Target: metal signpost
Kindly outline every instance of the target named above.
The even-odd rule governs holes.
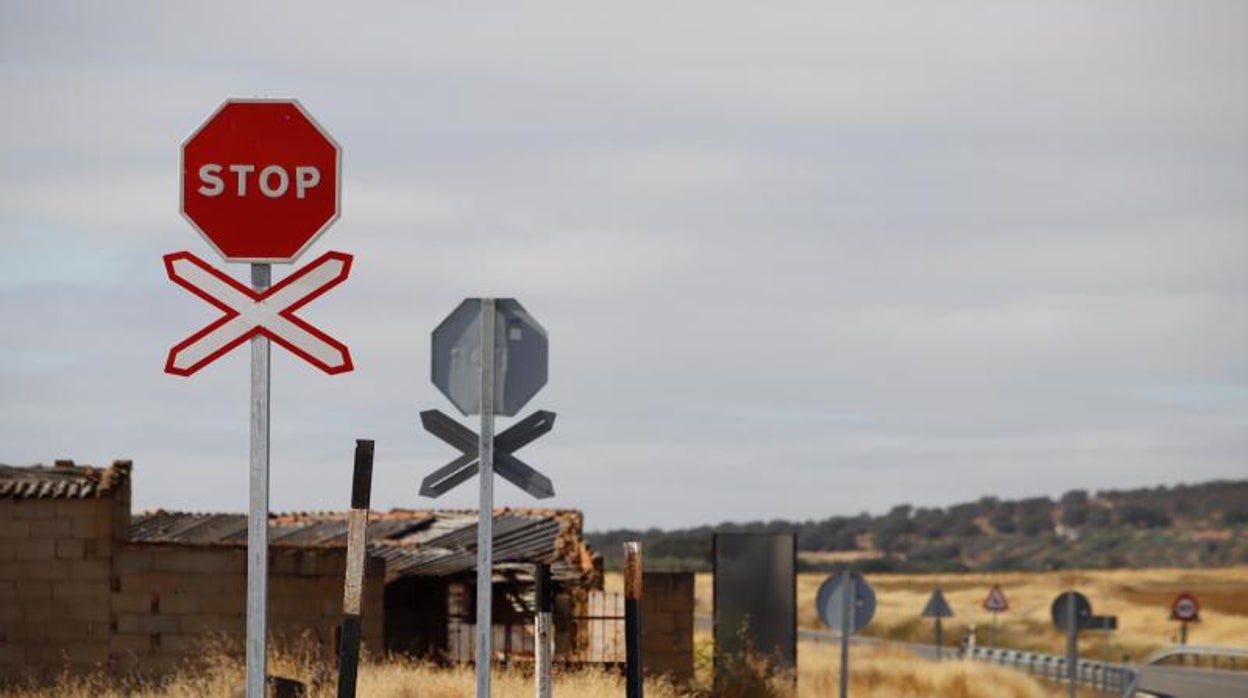
[[[994,647],[998,646],[998,614],[1009,610],[1009,604],[1007,599],[999,585],[993,585],[988,596],[984,601],[982,605],[984,609],[992,613],[992,636],[991,645]]]
[[[1187,593],[1181,593],[1172,602],[1170,619],[1180,622],[1179,645],[1186,645],[1188,640],[1188,624],[1194,622],[1200,622],[1199,612],[1201,607],[1198,600],[1194,595]]]
[[[476,649],[478,698],[490,697],[492,646],[492,562],[493,476],[497,464],[501,475],[540,499],[554,494],[550,480],[514,457],[511,453],[551,430],[555,414],[540,411],[494,437],[494,415],[514,416],[546,383],[548,368],[548,343],[545,331],[515,299],[469,298],[462,302],[432,333],[432,382],[465,415],[480,414],[480,434],[476,434],[436,410],[421,413],[423,427],[460,450],[463,454],[422,481],[421,494],[435,498],[479,472],[480,496],[477,549],[477,616]]]
[[[851,571],[830,576],[819,588],[816,599],[816,609],[824,623],[834,630],[838,630],[841,636],[839,698],[846,698],[848,694],[849,660],[849,636],[867,626],[873,618],[876,607],[875,591],[859,573]]]
[[[943,638],[942,619],[953,617],[953,612],[946,600],[941,589],[937,587],[933,592],[920,617],[935,619],[934,638],[937,651],[937,661],[941,661],[943,657]]]
[[[251,342],[250,454],[247,597],[246,698],[262,698],[265,692],[267,613],[270,392],[270,339],[328,373],[343,373],[354,368],[347,348],[294,315],[297,310],[347,278],[352,256],[334,251],[272,286],[271,263],[293,263],[338,217],[340,209],[340,149],[295,100],[229,99],[183,143],[181,154],[181,213],[225,261],[251,264],[250,289],[186,251],[164,257],[170,279],[224,312],[223,316],[170,350],[165,371],[187,377],[247,340]]]
[[[1091,605],[1086,596],[1078,592],[1068,591],[1057,596],[1051,605],[1051,615],[1055,626],[1066,634],[1066,658],[1070,698],[1076,698],[1078,650],[1077,640],[1079,631],[1089,626],[1092,615]]]

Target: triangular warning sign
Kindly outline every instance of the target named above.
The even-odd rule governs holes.
[[[1009,603],[999,585],[994,585],[990,591],[988,596],[983,603],[983,608],[988,611],[996,613],[1003,612],[1009,610]]]
[[[941,588],[936,588],[926,605],[922,613],[922,617],[927,618],[948,618],[954,615],[943,594]]]

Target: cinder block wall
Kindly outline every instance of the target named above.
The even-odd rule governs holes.
[[[57,673],[63,669],[75,673],[86,673],[107,662],[109,642],[109,591],[111,554],[118,545],[116,509],[125,505],[128,519],[129,496],[127,486],[124,497],[95,499],[0,499],[0,679],[8,680]]]
[[[679,684],[688,685],[693,678],[694,580],[693,572],[645,572],[643,576],[642,625],[643,665],[646,673],[653,676],[666,675]]]
[[[160,544],[130,544],[119,550],[115,558],[111,600],[114,629],[108,652],[117,668],[162,673],[208,652],[240,653],[245,642],[246,606],[246,549]],[[301,642],[313,642],[326,656],[333,651],[335,631],[342,618],[342,598],[346,556],[345,549],[291,549],[277,547],[270,551],[269,615],[270,647],[292,647]],[[366,568],[362,638],[366,651],[380,655],[383,651],[384,560],[372,558]]]

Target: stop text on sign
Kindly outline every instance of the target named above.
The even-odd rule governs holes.
[[[340,148],[296,100],[230,99],[217,109],[182,145],[181,213],[226,261],[254,263],[294,263],[338,217],[340,208]]]
[[[255,186],[249,189],[249,177],[257,171],[257,166],[252,164],[235,164],[223,165],[209,162],[199,167],[199,177],[202,184],[197,190],[199,194],[209,197],[220,196],[228,191],[223,173],[227,171],[235,183],[229,190],[239,197],[245,197],[252,193],[257,192],[269,198],[276,198],[286,195],[291,189],[292,179],[295,185],[293,190],[297,199],[304,199],[309,189],[316,187],[322,181],[318,167],[308,165],[294,166],[292,176],[286,168],[280,165],[269,165],[261,169],[254,180]]]

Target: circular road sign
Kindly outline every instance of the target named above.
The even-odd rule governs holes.
[[[226,261],[260,263],[293,263],[338,217],[340,208],[340,148],[295,100],[230,99],[212,115],[183,143],[181,157],[181,213]]]
[[[1092,610],[1090,602],[1087,597],[1078,592],[1069,591],[1061,594],[1054,599],[1051,608],[1052,619],[1055,626],[1064,632],[1069,632],[1073,629],[1067,627],[1068,621],[1069,605],[1074,604],[1075,626],[1073,630],[1077,631],[1086,627],[1092,617]]]
[[[858,572],[849,572],[850,584],[845,584],[846,573],[839,573],[830,577],[822,584],[817,593],[816,610],[822,619],[831,629],[839,631],[845,620],[843,615],[846,587],[852,587],[850,599],[852,606],[850,633],[858,632],[867,626],[873,618],[876,607],[876,599],[873,587]]]
[[[1175,598],[1172,604],[1171,613],[1171,619],[1183,622],[1194,622],[1199,620],[1199,614],[1200,606],[1196,597],[1188,593],[1182,593]]]
[[[495,414],[514,416],[547,383],[548,365],[548,342],[545,330],[515,299],[501,298],[495,300],[494,363]],[[432,337],[432,381],[447,398],[465,415],[481,414],[482,355],[480,321],[482,310],[482,298],[470,298],[463,301],[434,331]]]

